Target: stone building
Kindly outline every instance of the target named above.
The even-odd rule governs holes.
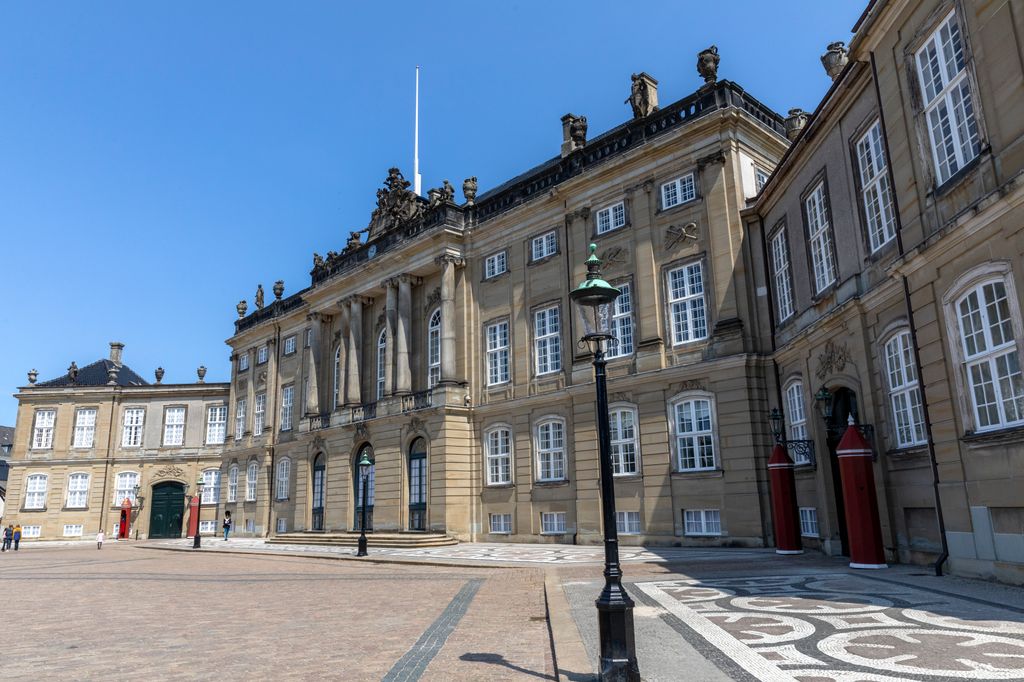
[[[220,494],[220,466],[227,423],[228,384],[204,384],[205,367],[199,367],[197,384],[162,384],[163,369],[156,369],[156,384],[150,384],[122,362],[124,344],[111,342],[109,357],[79,368],[73,362],[64,376],[39,383],[36,371],[29,372],[29,383],[15,394],[19,404],[15,429],[5,522],[22,524],[25,539],[54,539],[92,537],[102,527],[110,539],[122,536],[143,539],[153,537],[181,537],[188,495],[194,495],[200,478],[205,481],[201,516],[203,532],[216,533]]]
[[[476,177],[465,180],[461,204],[449,182],[420,198],[395,168],[388,173],[367,228],[352,233],[342,252],[314,255],[311,286],[285,297],[280,281],[266,306],[261,285],[253,312],[241,301],[232,338],[231,427],[222,470],[222,500],[245,533],[263,535],[302,531],[343,531],[357,528],[362,505],[354,465],[364,451],[374,463],[366,503],[375,531],[435,531],[467,541],[597,542],[601,538],[592,368],[589,354],[576,343],[584,333],[567,295],[583,277],[588,242],[597,241],[606,277],[624,291],[610,314],[620,339],[609,367],[619,529],[623,543],[765,546],[769,541],[766,490],[768,350],[751,321],[758,302],[747,285],[755,253],[746,242],[740,212],[787,148],[782,119],[732,82],[717,80],[717,49],[701,54],[699,70],[706,83],[695,93],[659,109],[656,80],[644,73],[633,77],[632,119],[590,140],[585,116],[563,116],[560,155],[477,197]]]
[[[940,562],[955,572],[1024,582],[1024,380],[1020,364],[1024,334],[1020,293],[1024,284],[1024,74],[1019,58],[1024,17],[1010,3],[988,4],[941,0],[872,1],[858,23],[848,53],[840,42],[821,57],[835,82],[812,115],[793,110],[787,124],[795,141],[746,215],[749,240],[764,252],[755,278],[762,296],[756,325],[775,348],[769,403],[784,410],[786,434],[794,458],[804,544],[832,554],[846,554],[846,524],[834,450],[849,416],[861,424],[876,450],[875,476],[885,548],[890,560],[920,563]]]

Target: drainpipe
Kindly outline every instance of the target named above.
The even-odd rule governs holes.
[[[941,546],[941,552],[934,565],[935,575],[941,577],[943,573],[943,566],[949,556],[945,525],[939,488],[939,475],[930,416],[929,405],[920,356],[916,325],[907,275],[901,275],[904,299],[911,337],[914,360],[922,402],[922,410],[926,433],[927,444],[932,473],[932,485],[937,523]],[[902,260],[905,253],[902,237],[902,229],[901,214],[891,160],[891,156],[878,81],[876,64],[874,52],[870,52],[872,76],[878,110],[882,139],[887,159],[887,173],[890,184],[896,225],[896,236],[898,252]]]

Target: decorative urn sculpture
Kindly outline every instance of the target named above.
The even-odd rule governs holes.
[[[821,56],[821,62],[830,78],[834,80],[839,76],[849,61],[848,52],[843,41],[831,42],[827,47],[827,51]]]
[[[279,280],[274,283],[273,288],[273,292],[276,300],[281,300],[284,292],[284,280]]]
[[[200,365],[197,370],[198,383],[205,383],[205,377],[207,373],[207,369],[204,365]]]
[[[242,300],[236,305],[236,309],[239,319],[244,318],[246,314],[247,308],[247,302],[244,300]]]
[[[29,383],[33,385],[37,382],[38,376],[38,371],[33,368],[27,374]]]
[[[713,45],[698,54],[697,67],[698,74],[704,79],[706,86],[714,83],[717,79],[717,74],[720,58],[717,47]]]
[[[476,176],[474,176],[464,180],[462,187],[466,203],[469,207],[475,205],[475,200],[477,193],[478,185]]]
[[[799,108],[794,108],[789,110],[788,115],[784,121],[786,136],[791,142],[796,140],[807,123],[809,117],[808,113]]]
[[[158,367],[154,372],[157,385],[161,383],[164,376],[165,372],[164,368]]]

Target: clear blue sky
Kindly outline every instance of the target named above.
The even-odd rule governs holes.
[[[449,178],[458,189],[464,177],[478,175],[481,192],[558,153],[561,115],[569,111],[588,116],[591,137],[628,119],[629,74],[645,69],[660,81],[659,98],[667,104],[697,89],[696,53],[714,42],[721,52],[720,78],[733,80],[780,113],[794,106],[813,109],[830,84],[817,58],[831,40],[846,40],[866,0],[798,0],[783,4],[751,1],[660,3],[593,2],[417,3],[268,2],[74,3],[0,3],[0,285],[0,424],[14,425],[16,401],[8,397],[35,366],[43,380],[62,374],[73,359],[81,366],[107,355],[110,339],[126,342],[125,362],[150,381],[158,364],[166,368],[165,382],[191,382],[200,363],[209,367],[208,382],[229,378],[228,347],[237,300],[252,298],[256,285],[284,279],[289,292],[308,286],[312,252],[341,248],[349,230],[365,227],[386,168],[397,164],[411,178],[414,65],[421,64],[421,164],[425,189]]]

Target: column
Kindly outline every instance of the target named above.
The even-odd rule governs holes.
[[[346,299],[338,302],[340,310],[339,347],[340,355],[337,376],[337,387],[334,386],[335,379],[334,358],[330,359],[331,368],[332,398],[336,389],[337,399],[334,409],[339,409],[346,404],[347,387],[348,337],[350,326],[350,307]]]
[[[390,278],[381,283],[386,289],[385,332],[385,363],[384,386],[384,396],[391,396],[395,390],[395,344],[397,317],[398,278]],[[377,381],[377,373],[376,363],[374,363],[374,377]],[[377,339],[373,339],[375,344]]]
[[[360,372],[362,345],[362,333],[363,327],[362,316],[364,303],[370,300],[360,296],[353,296],[348,299],[350,307],[348,332],[346,350],[346,405],[356,406],[362,403]]]
[[[320,413],[320,404],[318,392],[318,373],[319,365],[317,353],[320,343],[319,313],[314,312],[305,316],[310,326],[311,334],[309,347],[304,349],[307,365],[308,394],[303,396],[305,414],[310,417]]]
[[[453,254],[445,254],[435,259],[442,269],[441,296],[441,384],[457,383],[456,371],[455,318],[455,268],[464,264],[464,259]]]
[[[411,393],[412,382],[409,349],[411,345],[410,341],[411,325],[411,287],[418,282],[418,278],[411,275],[403,274],[398,279],[399,284],[398,297],[398,312],[395,338],[396,342],[395,360],[397,365],[396,372],[395,393],[404,395]]]

